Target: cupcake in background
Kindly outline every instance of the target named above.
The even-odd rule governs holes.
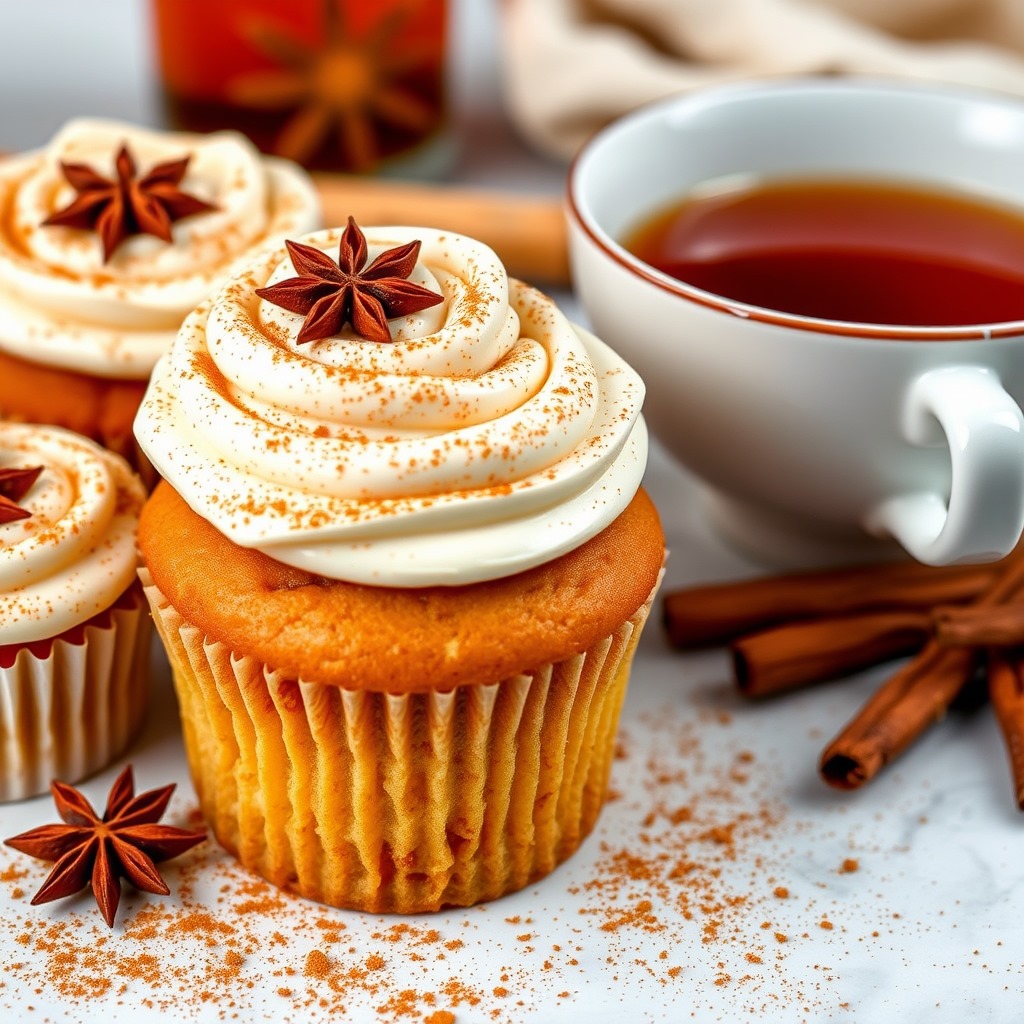
[[[103,768],[125,748],[140,725],[146,701],[149,618],[137,579],[136,526],[146,492],[124,460],[85,438],[58,428],[0,422],[0,800],[19,800],[46,791],[53,777],[72,783]]]
[[[293,163],[261,156],[244,136],[230,131],[204,135],[153,131],[114,121],[76,120],[68,123],[44,149],[0,160],[0,393],[0,418],[59,425],[93,438],[139,466],[131,425],[154,363],[167,351],[184,317],[264,246],[280,244],[284,236],[317,228],[320,218],[318,198],[307,175]]]
[[[548,297],[508,277],[493,251],[471,239],[424,229],[381,226],[363,235],[350,219],[348,228],[317,233],[262,256],[186,321],[169,355],[159,363],[135,425],[141,446],[164,479],[144,508],[139,535],[147,594],[174,670],[190,767],[205,816],[223,846],[273,883],[328,904],[377,912],[420,912],[492,899],[538,880],[576,850],[602,806],[631,661],[666,554],[658,516],[640,486],[647,453],[640,378],[602,342],[568,322]]]

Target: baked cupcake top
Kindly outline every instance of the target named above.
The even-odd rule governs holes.
[[[185,315],[234,274],[259,249],[319,225],[319,200],[306,173],[289,162],[261,156],[245,137],[232,131],[204,135],[153,131],[114,121],[76,120],[68,123],[44,149],[0,160],[0,350],[36,362],[102,377],[144,379],[171,343]],[[112,252],[106,244],[118,235],[109,222],[120,218],[126,230]],[[135,189],[137,207],[123,210],[126,190]],[[140,231],[169,230],[170,242]],[[79,216],[62,217],[73,205]]]
[[[122,459],[79,435],[56,428],[0,422],[0,633],[4,644],[22,644],[55,636],[109,608],[134,580],[137,564],[134,533],[146,492]]]
[[[606,345],[566,320],[550,298],[508,276],[494,252],[472,239],[422,228],[376,227],[368,230],[364,250],[351,222],[349,229],[318,232],[301,239],[314,253],[282,248],[263,255],[186,320],[169,355],[159,363],[135,424],[140,445],[159,471],[197,513],[233,542],[323,577],[384,586],[460,585],[512,575],[555,558],[595,536],[624,510],[638,489],[646,460],[646,431],[639,413],[644,391],[640,377]],[[387,250],[411,245],[414,265],[403,282],[437,294],[435,305],[385,320],[386,342],[371,341],[359,311],[367,295],[381,294],[379,268],[397,263]],[[329,279],[353,259],[369,280],[354,300],[348,323],[330,320],[339,290]],[[306,290],[313,307],[295,313],[256,293],[271,288],[277,297]],[[292,285],[316,263],[323,267],[324,282]],[[312,325],[331,333],[305,341]]]

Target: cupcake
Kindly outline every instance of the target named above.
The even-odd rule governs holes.
[[[311,230],[319,225],[319,203],[308,177],[294,164],[261,156],[244,136],[231,132],[202,135],[150,131],[118,122],[78,120],[68,123],[43,150],[0,160],[0,407],[0,418],[59,425],[89,436],[137,464],[131,425],[154,363],[168,349],[185,316],[230,277],[262,246],[280,244],[284,236]]]
[[[149,619],[136,574],[135,530],[145,491],[124,460],[85,438],[58,428],[0,422],[0,801],[22,799],[46,791],[53,777],[72,783],[104,767],[125,748],[139,726],[145,706]]]
[[[420,912],[496,898],[540,878],[571,854],[594,825],[603,801],[629,665],[663,566],[664,542],[656,512],[639,486],[646,459],[641,380],[609,347],[567,321],[548,297],[508,277],[493,251],[470,239],[425,229],[380,226],[363,235],[350,219],[348,229],[319,232],[262,257],[191,316],[155,372],[135,425],[140,444],[164,478],[142,512],[139,539],[148,599],[173,667],[190,767],[203,811],[220,842],[247,866],[276,884],[327,904],[376,912]]]

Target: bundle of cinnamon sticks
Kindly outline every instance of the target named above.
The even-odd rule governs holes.
[[[677,590],[664,598],[665,622],[670,642],[681,650],[728,644],[738,688],[748,697],[766,697],[819,681],[841,677],[897,657],[912,655],[876,692],[822,752],[818,769],[828,784],[851,790],[869,781],[945,713],[981,672],[1008,750],[1018,806],[1024,811],[1024,547],[1001,561],[987,565],[938,568],[912,563],[886,563],[787,575]]]

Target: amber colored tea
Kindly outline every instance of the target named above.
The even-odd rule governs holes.
[[[988,203],[970,195],[866,180],[781,180],[694,195],[659,213],[626,238],[623,245],[642,260],[681,281],[723,297],[759,307],[818,318],[876,324],[927,326],[969,325],[1024,319],[1024,211]]]
[[[446,0],[150,0],[166,112],[172,126],[202,132],[232,127],[245,132],[263,151],[287,157],[314,169],[373,172],[401,158],[406,172],[444,130],[446,114],[445,81]]]

